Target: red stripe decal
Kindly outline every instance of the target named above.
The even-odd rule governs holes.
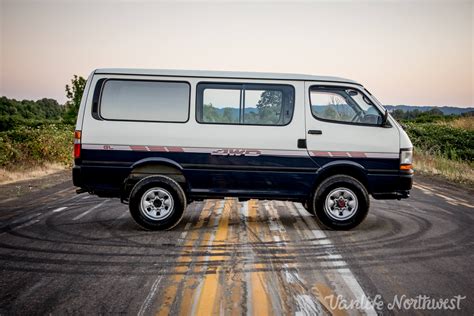
[[[330,154],[334,157],[349,157],[349,156],[347,152],[330,152]]]
[[[148,147],[150,151],[165,152],[166,150],[167,149],[163,146],[148,146]]]
[[[330,153],[329,152],[319,151],[313,151],[311,152],[313,156],[328,157],[330,157]]]
[[[358,158],[365,158],[366,156],[367,155],[363,152],[350,152],[351,157]]]
[[[311,151],[311,155],[313,156],[322,157],[333,157],[340,158],[344,157],[355,158],[367,158],[366,153],[362,152],[353,152],[333,151],[329,152],[321,151]]]
[[[145,146],[136,145],[133,145],[129,147],[134,151],[148,151],[148,148]]]
[[[169,152],[183,152],[183,148],[181,147],[166,147]]]

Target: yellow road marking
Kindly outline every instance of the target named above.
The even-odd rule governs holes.
[[[243,294],[243,287],[244,283],[242,270],[244,270],[244,265],[240,262],[241,257],[239,253],[233,252],[233,246],[226,249],[232,252],[229,257],[229,263],[225,272],[225,290],[227,295],[223,296],[226,315],[237,316],[243,314],[242,308],[245,298]],[[239,231],[242,226],[240,225],[230,225],[227,240],[227,245],[234,245],[239,243]],[[230,214],[229,218],[230,223],[240,223],[240,203],[234,201],[230,210]]]
[[[162,316],[169,315],[176,296],[179,284],[182,282],[189,267],[184,263],[189,263],[193,260],[191,257],[186,255],[186,253],[193,245],[199,234],[198,228],[202,227],[206,218],[207,218],[209,214],[210,206],[207,202],[204,206],[194,230],[188,236],[184,245],[184,250],[182,254],[178,257],[177,261],[178,265],[174,270],[174,275],[171,281],[169,286],[165,289],[163,297],[164,297],[164,302],[163,302],[157,315]]]
[[[218,290],[220,286],[219,281],[220,275],[222,270],[219,268],[214,271],[210,268],[205,276],[202,285],[200,296],[197,304],[196,315],[212,315],[219,314],[219,305],[221,295],[219,295]],[[212,245],[219,245],[227,239],[230,210],[230,206],[233,200],[225,200],[224,209],[221,217],[218,226]],[[213,260],[217,261],[225,259],[223,255],[214,256],[214,255],[222,252],[222,250],[214,250],[211,246],[211,253]]]
[[[251,272],[251,292],[252,310],[252,314],[257,316],[270,315],[269,308],[269,301],[267,293],[264,286],[265,281],[263,272]],[[259,225],[257,215],[257,210],[258,206],[256,200],[249,200],[248,203],[249,212],[248,213],[249,217],[248,219],[250,227],[257,235],[259,230]],[[254,266],[255,269],[259,269],[262,265],[256,264]]]

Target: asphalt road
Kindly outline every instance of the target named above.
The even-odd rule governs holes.
[[[264,315],[268,314],[335,315],[408,313],[413,314],[474,314],[474,272],[474,198],[470,190],[418,177],[410,199],[399,201],[371,201],[371,211],[363,224],[351,231],[341,232],[322,230],[300,204],[274,201],[257,201],[239,202],[234,199],[195,202],[189,206],[181,223],[171,231],[151,232],[140,229],[130,217],[127,206],[114,199],[102,199],[86,194],[76,195],[68,174],[30,184],[0,186],[0,315],[71,314],[127,314],[136,315],[241,314]],[[434,306],[441,299],[447,299],[445,306],[456,310],[447,310],[440,305]]]

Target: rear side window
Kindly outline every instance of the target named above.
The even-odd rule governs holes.
[[[282,126],[289,124],[293,116],[294,100],[294,90],[292,86],[286,85],[244,84],[199,83],[197,87],[197,121],[201,123],[216,124],[260,125]]]
[[[190,84],[183,82],[147,81],[135,80],[122,80],[110,79],[105,82],[102,91],[100,105],[99,109],[101,118],[112,120],[141,121],[180,122],[187,122],[189,115]]]
[[[202,97],[204,101],[202,109],[202,120],[199,122],[214,123],[222,123],[239,124],[240,112],[240,105],[241,91],[239,86],[234,87],[230,86],[221,89],[213,88],[208,88],[203,90]]]

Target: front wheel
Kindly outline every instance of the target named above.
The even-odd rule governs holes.
[[[312,205],[319,222],[330,229],[341,230],[345,230],[353,228],[360,224],[366,218],[368,211],[370,202],[368,193],[364,186],[359,181],[352,177],[344,175],[335,175],[324,180],[316,190],[313,198]]]
[[[135,222],[144,228],[151,230],[161,230],[170,229],[177,225],[181,219],[186,207],[186,197],[184,191],[178,183],[170,178],[165,176],[151,176],[141,180],[135,185],[130,194],[129,205],[130,212]]]

